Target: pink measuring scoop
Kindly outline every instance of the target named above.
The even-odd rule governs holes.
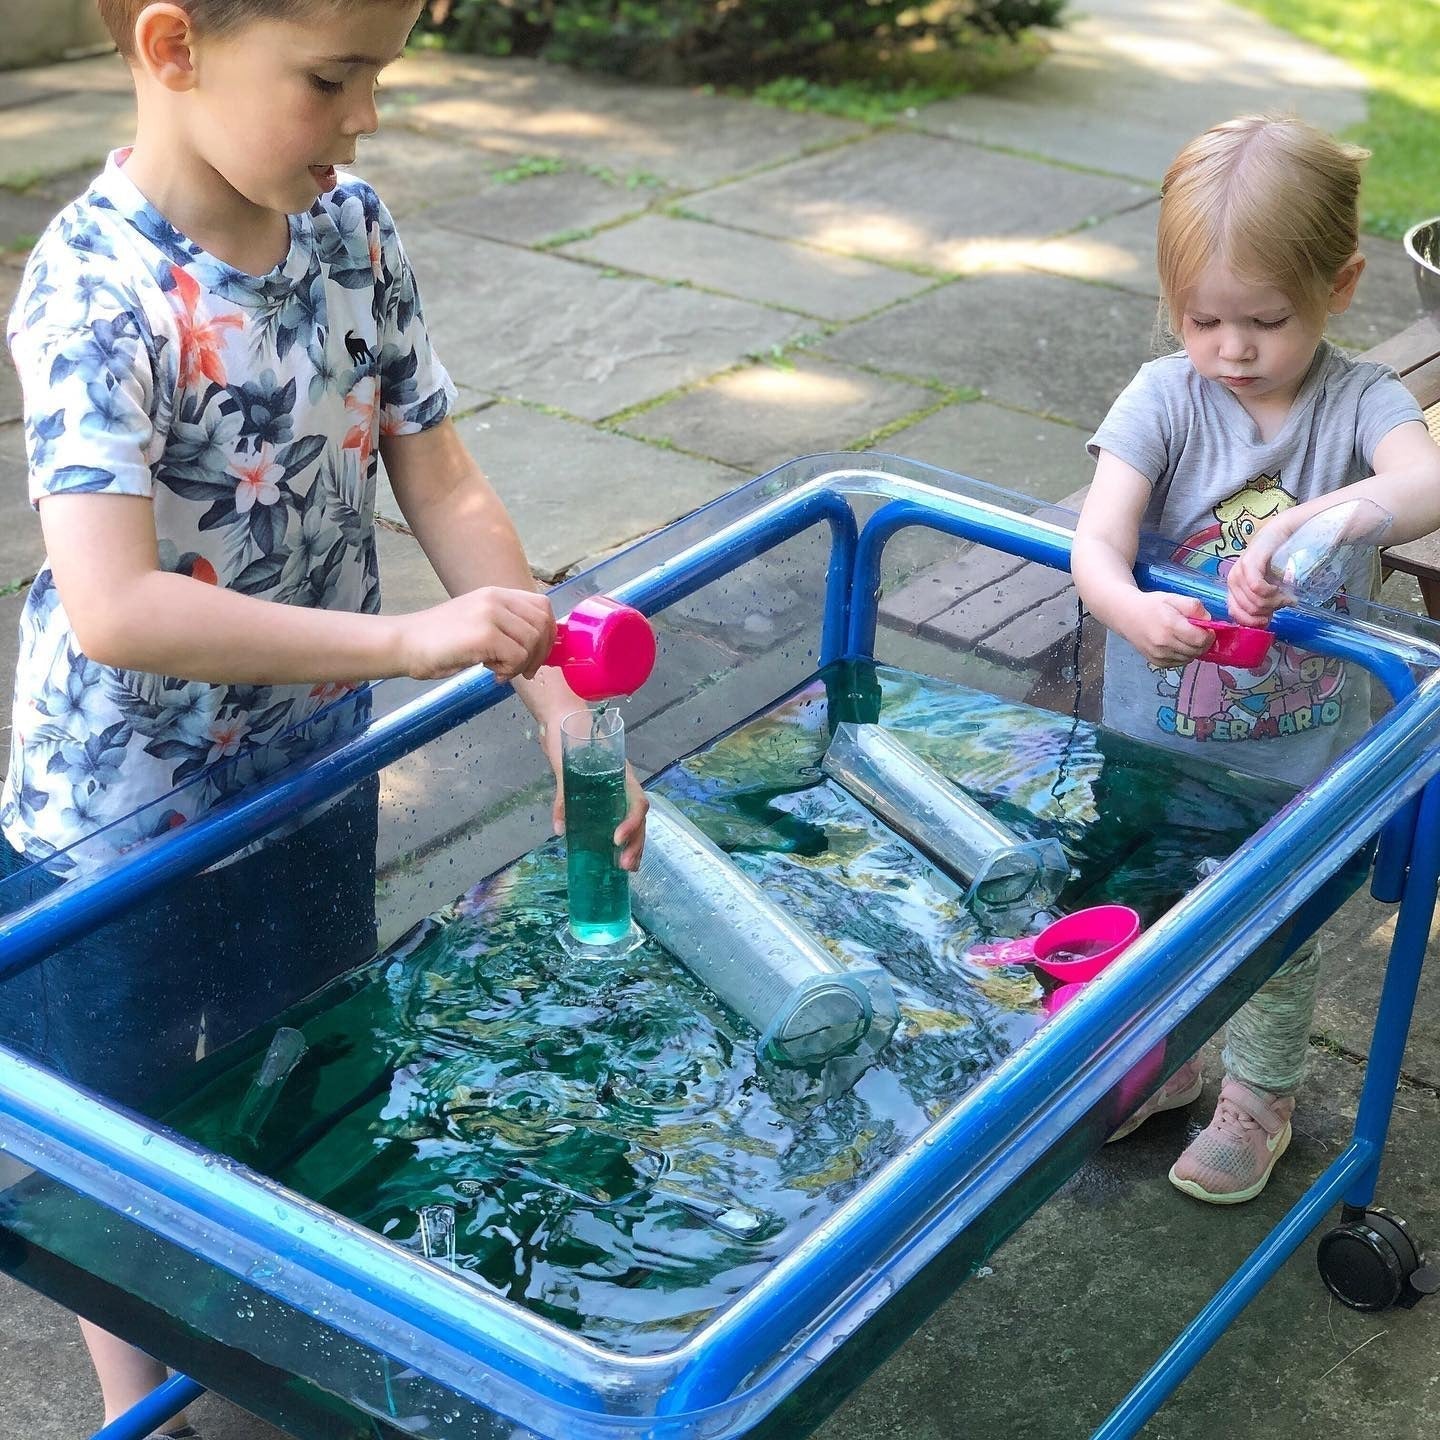
[[[559,667],[572,690],[583,700],[597,702],[635,693],[649,678],[655,665],[657,645],[654,630],[641,611],[601,594],[581,600],[565,618],[557,622],[555,644],[545,664]]]

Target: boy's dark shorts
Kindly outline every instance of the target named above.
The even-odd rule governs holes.
[[[0,1039],[88,1088],[127,1105],[139,1106],[192,1064],[373,955],[376,949],[375,882],[378,780],[370,778],[296,832],[232,863],[171,885],[160,895],[0,983]],[[5,908],[11,911],[65,885],[39,866],[7,885]],[[27,870],[27,862],[0,838],[0,880]]]

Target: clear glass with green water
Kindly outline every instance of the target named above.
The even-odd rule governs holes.
[[[561,722],[563,780],[570,936],[583,945],[615,945],[627,940],[631,930],[629,874],[621,868],[614,835],[626,812],[624,723],[619,711],[603,706],[567,714]]]

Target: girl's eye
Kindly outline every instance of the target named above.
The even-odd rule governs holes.
[[[316,74],[310,74],[309,79],[313,87],[321,93],[329,95],[337,94],[344,89],[343,82],[330,81]]]
[[[1202,330],[1207,330],[1215,328],[1218,325],[1219,321],[1215,319],[1199,319],[1192,317],[1190,322],[1195,329]]]
[[[1287,324],[1290,317],[1286,316],[1277,320],[1269,321],[1257,319],[1255,322],[1259,328],[1266,330],[1277,330],[1283,327]]]

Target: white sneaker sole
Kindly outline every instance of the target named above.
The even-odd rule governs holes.
[[[1255,1183],[1245,1189],[1227,1193],[1211,1193],[1194,1181],[1177,1178],[1174,1166],[1169,1172],[1168,1178],[1174,1187],[1184,1193],[1205,1203],[1216,1205],[1229,1205],[1247,1202],[1260,1194],[1267,1185],[1274,1167],[1287,1150],[1292,1138],[1292,1126],[1287,1122],[1279,1137],[1268,1166]]]
[[[1204,1077],[1202,1072],[1196,1076],[1193,1084],[1185,1090],[1160,1099],[1154,1108],[1145,1113],[1136,1113],[1107,1138],[1106,1144],[1114,1143],[1128,1137],[1155,1115],[1193,1104],[1201,1095],[1204,1085]],[[1151,1104],[1147,1099],[1145,1105]]]

